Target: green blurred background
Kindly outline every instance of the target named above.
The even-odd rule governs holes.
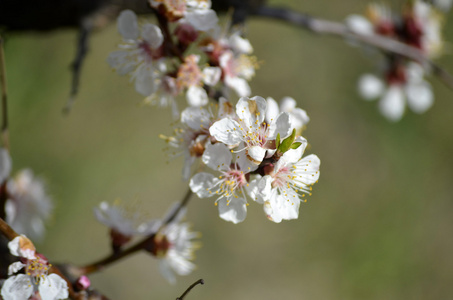
[[[321,176],[309,201],[301,206],[299,220],[274,224],[264,217],[261,205],[250,203],[247,220],[237,225],[220,220],[212,199],[192,199],[187,217],[196,231],[202,232],[202,248],[196,252],[197,270],[187,277],[179,277],[177,285],[170,286],[159,273],[157,261],[143,252],[90,277],[95,287],[113,299],[175,299],[189,284],[202,277],[207,283],[192,292],[188,299],[453,299],[453,136],[452,131],[453,93],[437,80],[432,78],[436,104],[423,116],[408,112],[401,122],[392,125],[379,114],[376,103],[366,103],[356,95],[356,82],[361,73],[373,71],[374,64],[360,49],[352,48],[338,38],[318,36],[278,22],[252,19],[248,22],[248,36],[262,65],[252,83],[253,94],[277,99],[293,96],[312,118],[304,135],[312,146],[306,153],[315,153],[322,159]],[[114,74],[105,61],[108,54],[115,49],[120,39],[113,24],[92,36],[90,51],[84,66],[77,103],[68,117],[61,113],[69,92],[70,74],[68,67],[75,53],[76,32],[69,30],[40,34],[9,35],[6,47],[10,108],[10,136],[15,171],[28,166],[46,179],[56,207],[46,238],[38,249],[55,262],[72,262],[81,266],[109,254],[109,241],[106,228],[96,222],[91,209],[102,201],[112,201],[117,198],[136,203],[151,217],[160,217],[172,203],[184,196],[187,186],[180,178],[182,159],[166,163],[163,142],[157,134],[170,134],[171,110],[140,106],[141,97],[127,79]],[[270,1],[269,2],[284,5],[319,16],[340,21],[351,13],[363,13],[366,1]],[[448,53],[438,62],[453,73],[453,59]],[[445,32],[446,39],[453,40],[453,22],[449,22]]]

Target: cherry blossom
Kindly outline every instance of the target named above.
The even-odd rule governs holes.
[[[154,82],[156,77],[158,77],[157,73],[166,71],[165,61],[163,54],[162,44],[164,39],[160,28],[153,24],[147,23],[139,27],[137,17],[133,11],[129,10],[123,10],[118,17],[118,32],[122,35],[124,43],[119,46],[124,50],[119,50],[111,53],[107,60],[111,67],[115,69],[119,75],[124,75],[130,73],[131,79],[135,81],[135,87],[137,91],[144,96],[150,96],[156,89]]]
[[[295,141],[302,144],[296,149],[290,149],[283,154],[275,164],[271,163],[264,168],[265,172],[264,176],[251,182],[249,190],[250,196],[259,203],[264,204],[264,210],[269,220],[278,223],[284,220],[289,220],[298,218],[300,202],[308,195],[311,195],[311,187],[319,178],[319,174],[320,159],[315,155],[311,155],[301,158],[308,141],[299,136]]]
[[[9,242],[8,246],[12,255],[19,256],[21,260],[10,265],[8,272],[9,277],[3,284],[1,291],[2,298],[6,300],[29,299],[33,296],[34,300],[37,294],[43,300],[49,300],[66,299],[68,296],[68,286],[65,280],[56,274],[47,274],[52,266],[44,256],[35,252],[35,249],[31,241],[26,236],[21,235]],[[11,275],[21,270],[25,268],[25,274]]]

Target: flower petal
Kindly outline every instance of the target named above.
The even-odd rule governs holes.
[[[210,127],[209,131],[211,135],[216,138],[216,140],[226,144],[230,146],[234,146],[238,144],[238,143],[242,141],[242,135],[240,132],[240,125],[236,121],[229,118],[225,118],[216,122]]]
[[[241,118],[248,129],[250,125],[251,126],[260,126],[264,120],[267,106],[266,101],[264,98],[257,96],[251,98],[245,97],[240,98],[236,106],[236,113],[240,120]]]
[[[389,120],[394,122],[398,121],[402,118],[405,108],[405,101],[403,91],[400,86],[392,85],[394,86],[390,86],[386,93],[383,96],[379,103],[379,108],[382,114]]]
[[[204,152],[202,157],[202,161],[212,169],[217,170],[229,170],[232,158],[232,154],[230,150],[229,150],[227,146],[221,143],[217,143],[215,144],[208,144]]]
[[[190,86],[187,91],[186,94],[186,99],[189,105],[193,107],[200,107],[206,105],[209,101],[208,96],[206,92],[202,87],[198,86]]]
[[[232,89],[241,97],[246,97],[250,96],[251,92],[251,89],[248,83],[245,79],[238,77],[234,77],[226,75],[224,79],[225,83],[228,87]]]
[[[206,129],[210,122],[210,117],[209,112],[205,109],[204,109],[197,107],[187,107],[181,114],[181,122],[185,124],[192,129],[197,131],[204,128]]]
[[[203,80],[204,83],[210,86],[215,86],[220,79],[221,75],[221,69],[218,67],[205,67],[202,72]]]
[[[68,298],[68,286],[66,281],[56,274],[50,274],[40,281],[38,288],[40,295],[43,300],[51,300],[64,299]]]
[[[142,35],[143,39],[147,42],[152,49],[156,49],[160,47],[162,44],[164,39],[163,36],[161,29],[157,26],[153,24],[147,24],[143,25],[142,31]]]
[[[208,31],[208,30],[213,28],[217,25],[218,21],[218,18],[215,11],[211,9],[206,9],[208,10],[196,10],[191,12],[187,12],[185,15],[185,19],[197,30],[202,31]]]
[[[224,198],[218,201],[219,216],[223,219],[227,221],[233,222],[235,224],[239,223],[245,220],[247,212],[246,203],[247,203],[244,198],[240,197],[241,198],[233,198],[229,202]]]
[[[119,15],[117,24],[119,33],[121,34],[124,39],[129,40],[134,40],[138,39],[139,35],[139,32],[137,18],[136,14],[131,10],[124,10]]]
[[[28,275],[20,274],[18,275],[9,277],[3,284],[1,291],[1,295],[4,300],[20,300],[29,299],[33,292],[33,286]]]
[[[8,268],[8,275],[12,275],[12,274],[16,273],[24,267],[26,266],[26,265],[19,261],[20,262],[15,262],[11,264]]]
[[[209,193],[211,188],[215,185],[215,182],[217,182],[217,178],[216,178],[211,174],[203,172],[194,175],[191,179],[189,185],[193,193],[197,194],[199,198],[205,198],[213,196],[211,195],[213,194]]]
[[[378,97],[383,93],[384,89],[384,85],[382,81],[377,77],[373,75],[369,74],[365,74],[360,77],[358,85],[358,90],[360,95],[366,100],[373,100]]]
[[[8,247],[10,251],[11,254],[16,256],[23,257],[29,259],[35,259],[35,251],[36,251],[35,247],[31,241],[24,235],[21,235],[16,237],[8,243]]]
[[[270,124],[269,132],[268,137],[269,140],[273,140],[276,139],[277,135],[280,134],[280,138],[283,139],[290,135],[292,127],[290,122],[290,118],[288,113],[284,112],[282,112],[275,121]]]
[[[269,97],[265,100],[267,100],[267,106],[265,118],[267,122],[267,123],[271,123],[274,119],[275,121],[280,112],[279,107],[277,103],[273,98]]]
[[[431,86],[428,82],[424,81],[419,82],[421,83],[411,84],[406,85],[406,92],[408,100],[408,105],[411,110],[415,112],[420,114],[425,112],[432,106],[434,102],[434,98]]]

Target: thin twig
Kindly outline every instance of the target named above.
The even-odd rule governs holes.
[[[204,284],[204,280],[202,279],[200,279],[198,280],[188,287],[184,293],[179,297],[176,298],[176,300],[183,300],[183,299],[195,286],[199,284],[203,285]]]
[[[76,56],[73,62],[71,67],[72,71],[72,79],[70,95],[68,100],[63,110],[64,113],[67,114],[70,112],[73,105],[78,92],[80,78],[82,65],[88,51],[88,41],[92,28],[91,24],[85,24],[85,23],[80,26],[78,39]]]
[[[360,42],[380,49],[387,52],[393,53],[418,62],[423,65],[426,70],[431,71],[446,85],[453,90],[453,76],[448,72],[433,62],[425,56],[423,52],[416,48],[390,38],[380,35],[375,34],[371,35],[365,35],[352,32],[344,23],[337,22],[316,18],[306,14],[298,12],[285,8],[262,6],[252,12],[252,15],[276,19],[292,24],[318,34],[324,34],[331,35],[347,39],[352,39]]]
[[[6,66],[4,50],[4,40],[0,35],[0,83],[2,92],[1,96],[2,108],[2,120],[1,131],[3,146],[7,149],[9,149],[9,145],[8,122],[7,98]]]

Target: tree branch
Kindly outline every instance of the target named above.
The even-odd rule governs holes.
[[[438,77],[443,83],[453,90],[453,76],[448,72],[430,60],[418,49],[393,39],[380,35],[365,35],[352,32],[344,23],[337,22],[316,18],[304,13],[297,12],[287,8],[280,8],[276,7],[262,6],[253,11],[252,14],[256,16],[270,18],[280,20],[297,26],[318,34],[323,34],[335,36],[347,39],[352,39],[367,45],[375,47],[387,52],[399,55],[406,58],[419,62],[427,71],[432,71],[434,75]]]

